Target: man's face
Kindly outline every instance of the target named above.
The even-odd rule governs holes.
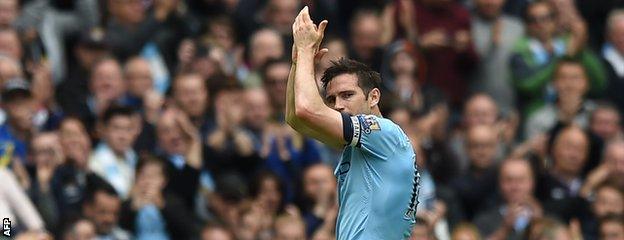
[[[17,78],[23,75],[20,68],[17,64],[17,62],[7,59],[0,59],[0,86],[4,86],[4,82],[11,79],[16,78]]]
[[[125,76],[128,83],[128,92],[134,96],[138,97],[142,97],[148,90],[152,89],[153,83],[153,78],[149,63],[143,59],[134,59],[127,63],[126,68]]]
[[[522,202],[533,194],[534,182],[529,164],[525,162],[521,162],[520,160],[513,160],[512,162],[502,163],[505,164],[501,167],[499,181],[500,186],[503,197],[508,204],[518,203]]]
[[[262,182],[260,186],[260,190],[258,196],[258,201],[264,206],[266,211],[270,213],[277,213],[280,203],[282,195],[279,186],[278,182],[274,179],[270,178],[265,178]]]
[[[291,26],[295,19],[299,9],[300,0],[272,0],[268,2],[267,16],[267,20],[268,24],[278,30],[281,34],[288,35],[292,34],[292,30]]]
[[[335,178],[331,169],[325,166],[319,165],[311,168],[305,172],[304,179],[303,178],[305,195],[313,199],[319,201],[321,197],[325,196],[330,195],[336,191],[336,182]]]
[[[362,89],[358,84],[358,79],[356,75],[352,74],[342,74],[335,77],[327,84],[325,100],[328,106],[340,112],[344,112],[350,115],[365,114],[371,114],[371,106],[368,101],[372,100],[369,96],[368,100]]]
[[[166,180],[164,170],[162,165],[154,164],[145,164],[138,173],[136,177],[135,186],[144,189],[157,189],[160,191],[165,188]]]
[[[4,0],[0,1],[0,27],[4,28],[9,27],[10,27],[16,18],[18,14],[18,4],[17,0]]]
[[[269,59],[282,57],[284,54],[284,48],[282,40],[278,33],[268,30],[263,30],[252,37],[250,57],[251,64],[253,68],[259,68],[265,64]]]
[[[259,130],[263,128],[269,120],[272,113],[272,111],[268,94],[262,89],[255,90],[248,90],[245,94],[246,105],[245,118],[246,123],[252,130]]]
[[[373,15],[368,15],[360,17],[358,21],[352,25],[352,34],[351,38],[354,49],[358,50],[362,52],[369,52],[373,50],[381,45],[381,25],[380,20],[377,16]]]
[[[106,61],[101,63],[97,66],[95,68],[91,78],[91,90],[93,95],[98,99],[108,101],[114,101],[122,97],[126,90],[126,85],[123,79],[123,76],[121,68],[117,62],[112,60],[110,61]]]
[[[85,215],[95,224],[97,233],[101,235],[110,233],[117,224],[120,207],[121,204],[119,198],[100,191],[96,193],[93,203],[85,206]]]
[[[128,150],[130,150],[133,144],[136,137],[135,133],[137,132],[136,129],[135,121],[132,117],[119,115],[111,118],[105,127],[105,131],[103,132],[104,138],[106,142],[113,151],[118,154],[124,154]]]
[[[624,196],[618,190],[611,187],[601,187],[596,193],[596,198],[593,204],[594,215],[599,218],[605,217],[610,214],[620,215],[624,213]]]
[[[578,175],[584,166],[587,157],[588,147],[588,141],[583,132],[577,129],[568,129],[563,131],[555,142],[553,150],[554,164],[554,168],[560,172],[572,175]]]
[[[175,113],[171,111],[165,111],[161,116],[157,124],[157,133],[159,146],[168,154],[185,154],[188,146],[182,134],[182,130],[181,129],[176,122],[175,117]]]
[[[497,105],[491,98],[483,96],[476,96],[469,100],[469,101],[466,105],[464,113],[464,119],[465,123],[468,128],[478,125],[492,125],[496,122],[497,118]]]
[[[531,6],[528,13],[528,17],[527,24],[530,35],[543,41],[547,40],[551,38],[555,32],[556,28],[555,17],[550,6],[546,3],[539,3]]]
[[[503,6],[505,2],[505,0],[475,0],[475,2],[476,8],[479,14],[484,17],[489,19],[493,19],[500,15]]]
[[[4,30],[0,32],[0,53],[5,54],[9,56],[14,59],[21,59],[23,54],[22,51],[22,46],[16,31]]]
[[[173,94],[174,98],[182,110],[191,117],[202,117],[206,110],[208,102],[208,93],[203,79],[197,75],[187,75],[189,76],[184,76],[177,79],[174,84],[174,90]]]
[[[62,122],[59,130],[60,138],[60,142],[64,152],[68,157],[72,159],[79,168],[87,166],[88,155],[91,149],[91,143],[87,132],[85,128],[79,120],[73,119],[67,119]]]
[[[36,104],[35,100],[30,97],[25,98],[21,98],[5,104],[6,109],[10,121],[17,130],[24,131],[30,131],[33,126],[33,118],[35,114],[36,110]]]
[[[610,221],[602,224],[600,228],[600,235],[602,236],[602,240],[620,240],[624,239],[624,224],[616,222],[617,221]]]
[[[51,134],[45,133],[35,137],[32,142],[31,151],[33,155],[33,161],[37,166],[44,165],[53,165],[60,164],[60,162],[56,162],[55,147],[60,140],[56,134]]]
[[[621,16],[617,17],[608,34],[608,40],[612,43],[615,48],[620,54],[624,54],[624,16],[620,15]]]
[[[624,175],[624,148],[623,144],[616,144],[616,145],[608,147],[605,154],[605,163],[609,164],[609,168],[611,169],[613,173],[611,174],[616,175]]]
[[[496,153],[497,147],[497,136],[495,131],[490,126],[486,126],[482,125],[471,128],[468,132],[466,145],[468,155],[473,166],[480,170],[489,168],[493,164]]]
[[[290,70],[290,66],[286,63],[280,63],[270,66],[266,71],[266,77],[265,81],[267,89],[270,94],[274,107],[281,109],[285,106],[286,96],[286,91],[288,78]]]
[[[610,109],[598,109],[593,112],[590,127],[591,131],[595,134],[602,138],[603,140],[607,141],[614,138],[619,133],[621,128],[620,123],[620,116],[618,112],[614,110]]]
[[[587,81],[583,67],[579,64],[563,64],[558,70],[554,80],[554,84],[558,94],[560,101],[565,101],[569,99],[574,100],[582,98],[585,93],[587,89]]]

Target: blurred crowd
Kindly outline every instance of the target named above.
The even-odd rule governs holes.
[[[317,78],[336,60],[345,57],[364,62],[383,75],[381,112],[403,128],[413,144],[421,177],[418,216],[411,239],[467,240],[502,239],[624,240],[624,138],[621,119],[624,112],[624,0],[20,0],[0,0],[0,217],[10,219],[12,236],[21,239],[89,239],[316,240],[335,239],[336,199],[335,165],[342,153],[294,131],[284,121],[286,86],[291,64],[292,24],[301,7],[308,5],[315,22],[330,20],[323,44],[330,52],[316,64]]]

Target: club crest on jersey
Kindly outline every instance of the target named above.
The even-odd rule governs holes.
[[[380,130],[380,126],[379,123],[375,117],[376,116],[370,115],[359,115],[358,117],[362,123],[362,128],[363,132],[369,134],[373,131],[378,131]]]

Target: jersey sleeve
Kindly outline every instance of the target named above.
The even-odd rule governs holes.
[[[358,148],[375,154],[388,156],[392,154],[392,149],[398,145],[403,145],[400,141],[401,137],[400,132],[392,122],[386,119],[380,118],[374,115],[361,115],[349,116],[343,113],[343,134],[346,145]]]

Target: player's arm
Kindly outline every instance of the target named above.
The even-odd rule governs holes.
[[[345,145],[343,130],[343,118],[341,114],[325,105],[319,92],[315,81],[314,72],[314,61],[318,45],[322,39],[323,32],[327,23],[326,21],[322,22],[317,30],[310,17],[306,6],[298,15],[293,26],[293,34],[295,42],[296,52],[296,61],[293,65],[287,88],[287,107],[286,111],[287,123],[297,131],[314,138],[326,144],[336,147],[341,147]]]

